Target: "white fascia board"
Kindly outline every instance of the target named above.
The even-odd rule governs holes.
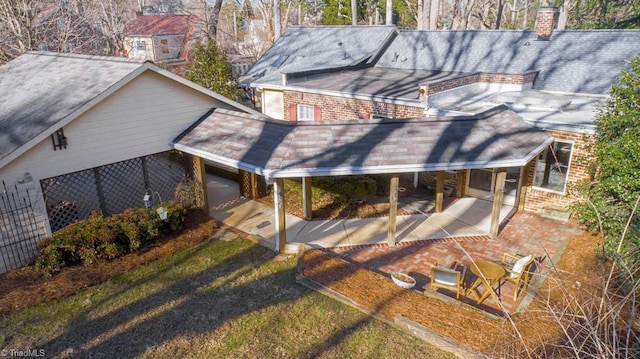
[[[171,143],[172,147],[176,150],[203,158],[203,159],[208,160],[230,167],[237,169],[262,175],[266,177],[270,177],[271,170],[270,172],[261,167],[257,166],[251,164],[226,157],[213,154],[209,152],[197,149],[177,143]]]
[[[447,163],[423,164],[396,166],[345,167],[339,168],[311,168],[289,169],[270,170],[244,162],[213,154],[206,151],[196,149],[189,146],[173,143],[172,145],[174,149],[193,155],[224,165],[241,170],[258,174],[268,178],[318,177],[324,176],[363,175],[378,174],[405,173],[439,171],[449,171],[473,169],[516,167],[522,167],[526,165],[555,140],[550,138],[531,151],[528,155],[521,159],[505,161],[478,161]]]
[[[513,160],[511,161],[468,162],[433,164],[424,164],[400,166],[349,167],[341,168],[325,168],[305,169],[277,170],[269,171],[271,178],[308,177],[354,175],[384,174],[397,173],[411,173],[415,172],[448,171],[476,169],[511,167],[521,167],[526,165],[529,161],[519,160]]]

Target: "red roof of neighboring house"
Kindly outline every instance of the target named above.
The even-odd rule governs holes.
[[[190,15],[143,15],[130,22],[125,25],[124,33],[128,35],[171,35],[182,34],[186,35],[189,29],[189,25]]]

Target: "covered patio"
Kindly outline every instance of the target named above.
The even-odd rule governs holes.
[[[510,314],[522,311],[528,304],[552,264],[557,262],[569,237],[581,232],[577,224],[572,222],[567,223],[526,212],[516,212],[513,207],[503,205],[501,215],[501,231],[496,239],[486,234],[491,222],[492,202],[480,199],[467,197],[456,199],[440,213],[420,213],[398,216],[397,227],[397,244],[389,246],[386,239],[388,221],[387,217],[306,221],[291,214],[286,215],[288,239],[287,251],[295,251],[302,244],[381,275],[391,282],[390,273],[399,272],[407,273],[416,279],[416,286],[412,289],[444,300],[455,301],[456,295],[448,290],[431,291],[430,286],[430,269],[436,263],[449,267],[469,267],[473,260],[500,260],[504,252],[519,254],[533,254],[538,260],[527,291],[513,300],[514,284],[507,282],[502,283],[499,300],[500,306],[491,296],[478,305],[471,295],[461,296],[460,301],[488,313],[499,316],[503,315],[500,305]],[[276,242],[274,222],[275,208],[242,196],[235,181],[208,174],[207,179],[210,216],[223,224],[252,237],[267,248],[273,248]],[[477,278],[468,269],[465,279],[468,287]]]
[[[388,245],[396,245],[399,233],[397,224],[399,173],[434,172],[437,178],[435,193],[435,213],[443,212],[444,171],[455,172],[458,177],[457,198],[465,196],[465,178],[471,170],[491,170],[487,194],[492,203],[488,235],[494,238],[498,235],[505,196],[507,173],[509,169],[519,172],[515,181],[514,207],[519,207],[523,194],[522,185],[528,176],[526,172],[527,164],[553,141],[551,134],[533,127],[502,104],[475,115],[413,119],[350,121],[327,121],[308,123],[296,123],[273,120],[267,117],[214,108],[172,142],[174,148],[200,158],[200,182],[205,183],[204,159],[250,174],[251,193],[257,190],[260,175],[269,184],[273,184],[274,204],[275,251],[285,251],[289,226],[284,205],[283,181],[287,178],[302,178],[304,220],[311,220],[311,186],[313,177],[379,174],[391,174],[389,186],[389,214],[385,226],[387,230],[386,241]]]

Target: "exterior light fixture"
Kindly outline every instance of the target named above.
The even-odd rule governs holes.
[[[153,202],[150,195],[147,193],[146,192],[143,198],[144,204],[147,209],[151,208],[153,204]]]
[[[167,220],[168,216],[168,210],[164,207],[158,207],[156,211],[159,216],[161,220]]]
[[[154,199],[156,195],[159,201],[158,204],[162,204],[162,200],[160,194],[156,191],[151,190],[153,189],[148,188],[145,192],[143,199],[144,204],[147,209],[151,208],[154,204]],[[166,220],[168,217],[168,210],[164,207],[160,206],[162,207],[158,207],[156,211],[159,216],[161,220]]]

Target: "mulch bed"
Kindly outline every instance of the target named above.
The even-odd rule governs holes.
[[[91,266],[86,267],[82,266],[65,268],[58,274],[51,276],[44,275],[30,266],[7,272],[0,275],[0,315],[8,314],[50,300],[63,298],[76,293],[88,287],[102,283],[116,276],[161,258],[167,257],[179,251],[196,245],[212,237],[218,227],[215,221],[199,210],[192,210],[186,217],[184,229],[174,236],[164,238],[159,241],[145,247],[139,251],[107,262],[98,262]]]
[[[403,289],[397,286],[388,278],[337,258],[320,250],[309,250],[303,256],[302,274],[307,278],[347,297],[367,309],[390,318],[402,316],[426,327],[436,333],[443,335],[456,341],[465,347],[485,354],[515,356],[526,355],[527,351],[545,357],[545,346],[562,340],[562,334],[558,325],[550,316],[547,308],[549,303],[562,303],[566,294],[543,285],[538,294],[526,311],[515,317],[498,319],[485,315],[479,310],[452,300],[443,300],[430,296],[426,296],[419,291]],[[569,288],[574,282],[593,283],[598,274],[604,274],[606,266],[596,258],[597,240],[589,234],[582,234],[570,238],[565,252],[558,266],[559,271],[572,274],[564,278]],[[592,289],[585,286],[583,294],[576,292],[577,299],[582,295],[589,296]],[[516,331],[510,321],[515,322]]]

